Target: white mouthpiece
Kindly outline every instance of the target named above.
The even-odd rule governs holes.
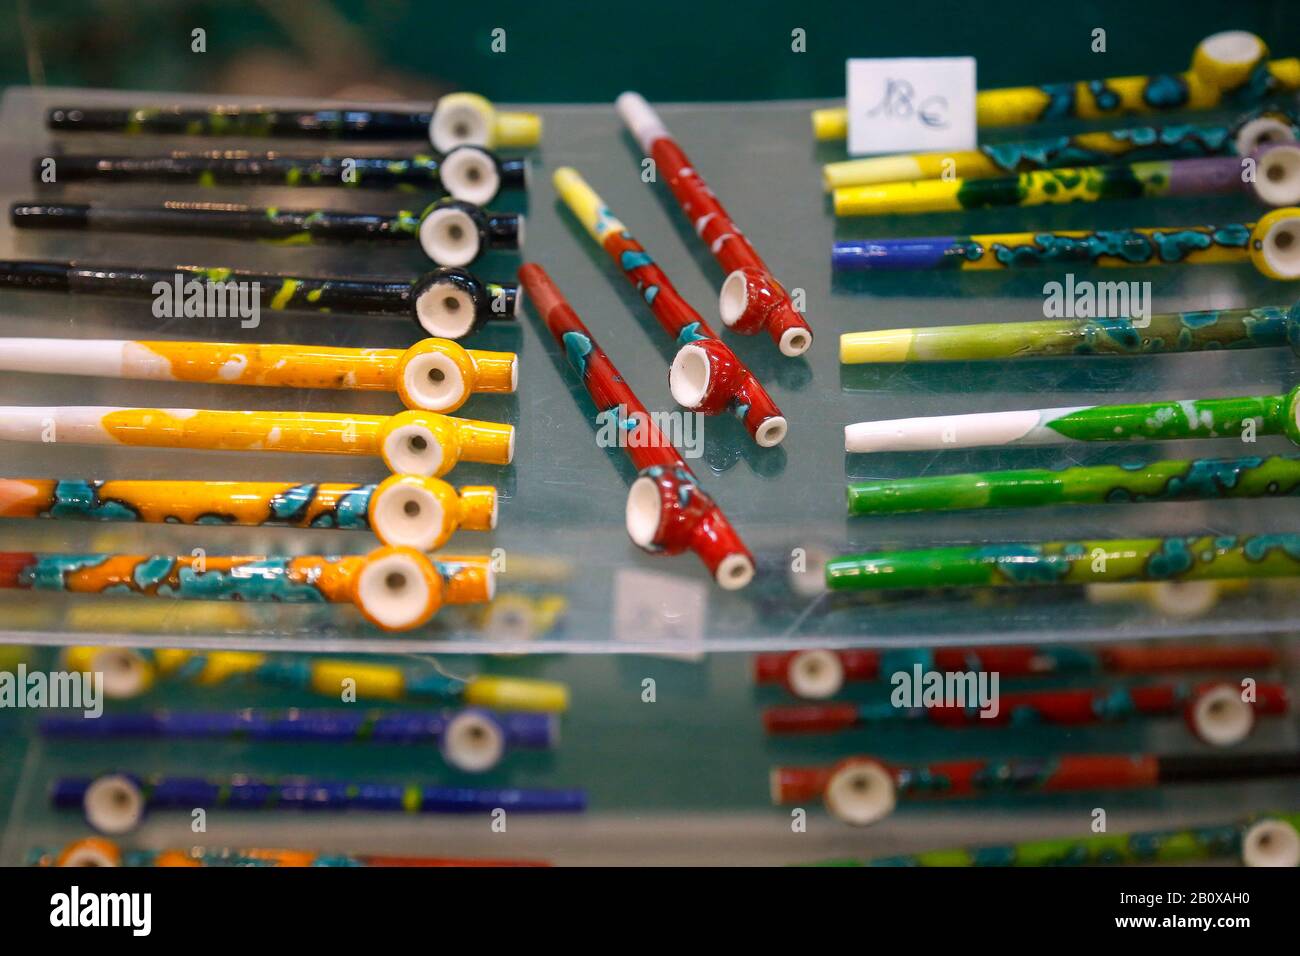
[[[450,356],[441,352],[427,352],[413,356],[408,362],[402,374],[406,395],[416,408],[442,413],[454,410],[464,401],[468,389],[460,368]]]
[[[824,795],[826,805],[831,814],[852,826],[867,826],[887,817],[894,810],[897,799],[897,787],[892,774],[884,767],[873,761],[862,761],[848,764],[836,771],[828,782]]]
[[[643,150],[648,153],[653,143],[657,140],[668,136],[668,132],[656,112],[640,94],[628,91],[621,94],[616,101],[616,109],[622,119]]]
[[[755,572],[754,564],[746,554],[729,554],[720,562],[715,571],[715,579],[719,586],[727,590],[736,590],[747,586],[753,579]]]
[[[430,140],[435,149],[445,153],[459,146],[470,145],[485,147],[489,145],[492,138],[494,117],[490,105],[480,97],[452,94],[441,98],[434,108],[429,127]]]
[[[1243,157],[1248,156],[1264,146],[1283,143],[1295,142],[1297,138],[1294,127],[1278,117],[1265,115],[1254,118],[1241,125],[1236,135],[1236,144],[1237,154]]]
[[[626,529],[634,544],[643,549],[649,549],[653,547],[661,516],[662,504],[657,483],[649,476],[642,476],[635,480],[629,490],[625,511]]]
[[[791,659],[787,667],[787,682],[792,692],[801,698],[822,700],[832,698],[844,685],[844,666],[838,655],[830,650],[800,651]]]
[[[1260,242],[1259,251],[1267,267],[1264,271],[1273,278],[1289,280],[1300,278],[1300,215],[1284,214],[1271,224]]]
[[[140,652],[129,648],[105,647],[96,651],[92,659],[91,670],[103,674],[103,693],[111,699],[130,699],[147,691],[153,680],[153,666]]]
[[[1244,865],[1252,867],[1300,867],[1300,835],[1287,821],[1275,819],[1263,819],[1251,826],[1244,835],[1242,841],[1242,856]]]
[[[474,219],[462,208],[449,207],[432,211],[421,221],[418,231],[419,242],[423,251],[434,262],[440,265],[458,267],[468,265],[481,253],[480,235]]]
[[[464,711],[451,719],[445,728],[441,742],[443,752],[448,762],[459,769],[475,773],[489,770],[500,762],[506,750],[505,736],[500,726],[484,714],[476,711]]]
[[[1290,206],[1300,201],[1300,146],[1279,144],[1262,152],[1258,158],[1256,179],[1253,185],[1256,194],[1261,201],[1273,206]]]
[[[681,348],[675,357],[669,371],[670,392],[674,400],[685,408],[694,409],[702,404],[707,394],[711,376],[711,368],[708,355],[699,345],[687,344]]]
[[[376,499],[372,506],[371,522],[374,530],[384,544],[404,546],[423,551],[432,551],[441,545],[447,524],[443,506],[436,496],[424,485],[413,482],[397,482],[376,492]]]
[[[417,626],[427,620],[437,606],[441,596],[433,592],[419,563],[422,559],[408,552],[388,552],[369,559],[359,572],[356,585],[356,603],[366,616],[379,626],[392,630],[400,630]]]
[[[488,154],[475,147],[458,147],[445,155],[439,169],[440,182],[450,195],[457,199],[483,206],[496,197],[500,187],[500,174]]]
[[[1199,46],[1206,58],[1219,68],[1250,66],[1266,53],[1265,43],[1256,35],[1244,30],[1230,30],[1217,33],[1203,39]]]
[[[1192,705],[1190,717],[1193,730],[1200,739],[1213,746],[1225,747],[1237,744],[1249,737],[1255,725],[1255,712],[1253,706],[1242,699],[1240,689],[1230,684],[1222,684],[1205,690]]]
[[[845,451],[853,453],[947,449],[998,446],[1012,444],[1046,444],[1067,443],[1069,439],[1051,429],[1039,426],[1042,421],[1050,421],[1079,409],[1075,408],[1052,409],[924,417],[856,423],[845,427]]]
[[[120,835],[136,828],[145,814],[146,802],[143,794],[134,780],[122,774],[112,774],[96,778],[88,787],[83,798],[83,808],[87,822],[97,831],[111,835]]]
[[[48,435],[54,434],[58,442],[73,444],[117,444],[120,440],[102,426],[104,417],[110,413],[122,411],[122,407],[108,406],[0,406],[0,440],[33,442],[48,441]],[[156,409],[158,419],[187,418],[196,414],[193,409]],[[146,412],[141,415],[145,425],[149,424],[150,414]]]
[[[381,454],[393,472],[429,476],[437,476],[443,473],[445,457],[442,446],[430,429],[420,422],[409,422],[393,429],[382,441]]]
[[[165,379],[172,378],[169,362],[161,356],[153,355],[154,362],[140,361],[150,353],[131,342],[116,340],[33,338],[0,338],[0,369],[36,373],[87,375],[106,377],[125,377],[129,363],[134,368],[131,377]],[[128,352],[132,352],[132,363],[127,362]]]
[[[121,855],[115,844],[110,841],[96,838],[82,840],[68,848],[61,856],[58,863],[60,867],[92,868],[97,867],[121,867]]]

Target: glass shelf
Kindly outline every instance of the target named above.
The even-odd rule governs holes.
[[[507,468],[463,464],[447,477],[455,484],[490,483],[501,489],[501,524],[492,534],[460,533],[449,552],[504,551],[498,601],[488,610],[449,609],[419,631],[385,636],[348,607],[221,606],[10,593],[0,596],[0,643],[82,643],[343,652],[694,653],[725,650],[1114,639],[1283,632],[1300,625],[1300,601],[1289,582],[1249,589],[1192,618],[1140,603],[1094,603],[1081,591],[847,597],[816,594],[816,572],[791,571],[799,556],[952,543],[1300,530],[1300,501],[1290,500],[1128,505],[846,519],[845,479],[1243,453],[1229,440],[1114,447],[1021,448],[864,456],[843,453],[842,426],[853,421],[921,414],[1283,391],[1296,382],[1293,354],[1282,350],[1161,357],[917,366],[841,367],[837,335],[854,329],[1042,318],[1043,284],[1063,277],[1056,269],[1002,274],[902,274],[832,282],[828,250],[834,237],[1249,221],[1259,212],[1247,199],[1176,200],[835,221],[821,192],[819,164],[843,153],[811,142],[807,102],[746,105],[665,105],[662,117],[786,287],[803,289],[817,342],[800,360],[783,359],[766,337],[726,339],[763,380],[790,421],[790,435],[779,449],[757,450],[731,415],[706,420],[703,456],[691,463],[759,559],[759,575],[742,593],[722,592],[694,557],[652,558],[635,549],[623,529],[624,500],[633,469],[619,450],[598,448],[591,406],[533,313],[486,329],[465,345],[518,351],[522,360],[518,395],[473,397],[458,414],[510,422],[518,428],[516,462]],[[576,166],[703,315],[715,326],[721,271],[698,242],[662,183],[642,183],[639,154],[610,105],[539,107],[546,124],[544,146],[532,153],[532,193],[493,204],[528,213],[526,258],[544,265],[649,408],[671,409],[665,374],[674,348],[628,284],[557,201],[548,176],[559,165]],[[215,141],[48,134],[42,112],[51,105],[159,102],[157,94],[12,89],[0,113],[0,190],[7,202],[38,197],[126,204],[199,199],[381,211],[422,205],[422,196],[370,190],[67,185],[33,187],[32,160],[59,152],[147,153],[218,145]],[[242,330],[236,320],[157,320],[144,302],[0,291],[0,334],[124,338],[164,337],[404,348],[420,336],[402,319],[267,313],[260,329]],[[415,248],[288,247],[217,240],[17,231],[2,232],[3,256],[76,258],[108,264],[203,264],[306,273],[414,275],[428,266]],[[12,444],[0,448],[6,474],[15,476],[373,481],[386,475],[378,459]],[[370,550],[375,539],[353,532],[5,520],[4,550],[249,553],[344,553]],[[401,409],[393,396],[11,374],[0,377],[0,403],[138,405],[391,413]],[[1247,265],[1125,270],[1121,278],[1151,282],[1156,311],[1287,303],[1295,286],[1267,281]],[[510,280],[519,257],[495,252],[472,267],[484,279]],[[1262,438],[1248,453],[1286,451],[1285,438]],[[242,144],[312,153],[308,141]]]
[[[59,847],[91,835],[81,813],[50,807],[49,786],[60,776],[92,776],[116,770],[138,774],[303,775],[336,780],[408,782],[450,786],[582,787],[588,791],[589,812],[573,817],[511,815],[507,834],[493,833],[488,818],[353,812],[250,812],[208,807],[205,832],[195,833],[188,811],[155,812],[119,842],[131,848],[270,846],[329,851],[548,860],[558,865],[780,865],[836,858],[864,858],[966,845],[1092,835],[1095,807],[1105,809],[1108,834],[1235,821],[1252,813],[1294,810],[1298,794],[1294,780],[1278,779],[1105,792],[1004,794],[979,799],[903,801],[887,821],[855,829],[829,815],[819,799],[807,801],[807,831],[792,832],[791,807],[770,805],[768,771],[779,765],[819,766],[862,754],[907,764],[972,757],[1027,757],[1071,753],[1226,754],[1294,749],[1300,729],[1290,717],[1262,719],[1240,747],[1220,750],[1199,742],[1179,716],[1075,727],[1025,723],[1013,726],[949,728],[917,720],[827,734],[767,735],[760,717],[765,707],[800,703],[779,686],[754,686],[749,654],[713,654],[700,661],[629,655],[567,654],[443,659],[458,676],[480,673],[561,681],[572,691],[556,750],[508,753],[500,765],[483,774],[460,773],[448,766],[433,745],[239,739],[46,739],[35,725],[58,711],[0,709],[0,821],[10,820],[0,831],[0,866],[21,864],[34,847]],[[300,690],[235,680],[201,687],[181,678],[161,678],[139,699],[105,701],[105,712],[313,708],[412,709],[428,704],[360,700],[351,705]],[[1146,684],[1197,677],[1078,675],[1064,678],[1004,678],[999,691]],[[888,681],[847,683],[836,700],[879,705],[891,695]],[[1293,658],[1280,669],[1258,669],[1251,676],[1297,690]],[[57,669],[55,650],[46,647],[28,654],[29,671]],[[646,679],[655,681],[655,702],[642,699]],[[1258,641],[1285,652],[1286,641]]]

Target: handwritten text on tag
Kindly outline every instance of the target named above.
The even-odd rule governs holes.
[[[847,66],[848,152],[853,155],[974,149],[977,144],[976,121],[976,61],[969,57],[946,58],[900,58],[850,59]]]

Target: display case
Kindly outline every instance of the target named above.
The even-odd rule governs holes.
[[[0,642],[24,650],[31,670],[56,671],[72,646],[131,648],[159,677],[144,694],[106,702],[106,712],[401,706],[393,701],[343,698],[245,676],[204,685],[192,664],[166,670],[159,653],[252,652],[273,661],[339,659],[459,678],[482,674],[562,682],[569,690],[558,743],[550,752],[511,753],[484,775],[450,768],[434,743],[136,739],[49,740],[36,731],[46,713],[11,710],[0,746],[0,792],[11,795],[0,863],[27,864],[90,833],[80,813],[50,805],[57,778],[100,774],[253,775],[451,787],[584,788],[586,811],[558,816],[448,817],[356,810],[335,814],[208,809],[200,831],[191,812],[157,812],[120,841],[127,847],[295,847],[319,852],[605,864],[787,864],[869,859],[956,846],[1195,827],[1295,809],[1296,787],[1287,777],[1059,794],[1028,785],[982,799],[906,801],[874,828],[853,828],[825,810],[816,794],[773,806],[773,768],[824,766],[864,753],[901,766],[973,757],[1055,760],[1064,754],[1291,753],[1299,743],[1289,711],[1228,752],[1196,739],[1178,709],[1158,718],[1117,712],[1098,726],[1026,722],[957,728],[900,720],[822,734],[766,734],[763,710],[792,702],[782,687],[757,685],[755,654],[819,650],[892,652],[1033,645],[1069,657],[1112,645],[1267,647],[1267,663],[1213,672],[1295,690],[1291,635],[1300,616],[1294,579],[1133,589],[1120,586],[827,592],[820,571],[827,557],[846,553],[953,544],[1300,532],[1300,503],[1289,497],[848,517],[846,480],[1173,458],[1287,453],[1285,436],[1191,441],[860,454],[844,452],[843,426],[866,419],[1196,397],[1283,393],[1297,383],[1291,349],[906,365],[840,365],[837,338],[845,331],[1042,319],[1046,282],[1115,277],[1089,268],[833,276],[829,248],[840,238],[1251,222],[1260,211],[1246,196],[1100,203],[835,220],[821,186],[821,163],[844,157],[843,146],[812,142],[808,102],[663,104],[660,115],[784,285],[801,300],[816,341],[802,356],[784,357],[767,337],[722,334],[780,405],[790,430],[779,447],[758,448],[735,416],[708,417],[685,449],[687,461],[755,554],[757,574],[747,588],[724,591],[692,555],[646,555],[629,541],[623,516],[634,469],[619,448],[601,447],[594,406],[527,301],[514,321],[490,322],[461,345],[519,354],[517,393],[473,396],[456,414],[515,426],[512,464],[458,464],[448,482],[497,486],[500,518],[491,532],[460,532],[443,553],[489,555],[498,577],[494,600],[478,607],[445,607],[424,627],[387,634],[347,605],[178,602],[109,595],[0,592]],[[482,279],[512,283],[521,261],[541,263],[649,409],[672,410],[667,371],[676,351],[634,289],[556,196],[550,173],[571,165],[601,194],[691,304],[713,323],[723,274],[609,104],[536,106],[547,132],[528,157],[529,191],[501,193],[489,206],[526,216],[523,253],[492,250],[469,266]],[[149,154],[196,146],[192,137],[55,136],[43,121],[53,106],[123,106],[160,97],[77,89],[9,89],[0,112],[0,193],[4,199],[133,204],[198,201],[381,212],[423,209],[435,196],[402,190],[58,182],[61,155]],[[407,318],[264,310],[255,329],[230,318],[158,319],[146,303],[97,296],[2,290],[0,334],[79,338],[168,338],[405,349],[424,334]],[[418,248],[16,229],[2,230],[4,257],[170,268],[181,264],[312,275],[413,277],[432,268]],[[84,446],[56,441],[2,445],[7,477],[377,482],[389,474],[377,457]],[[286,555],[367,553],[376,540],[364,531],[109,522],[5,520],[5,552]],[[395,414],[403,407],[391,394],[135,381],[13,372],[0,376],[0,401],[7,405],[91,405]],[[1247,264],[1125,270],[1121,278],[1146,283],[1155,312],[1292,304],[1295,284],[1268,280]],[[1056,679],[1008,676],[1001,691],[1107,685],[1116,693],[1158,678],[1081,667]],[[850,683],[840,695],[867,710],[888,700],[889,682]],[[343,158],[379,152],[370,144],[275,143]],[[55,182],[35,182],[32,167],[49,158]],[[250,141],[224,138],[203,148],[248,147]],[[168,103],[206,105],[204,98],[174,94]],[[409,706],[462,705],[453,697]],[[1168,679],[1200,685],[1196,672]]]

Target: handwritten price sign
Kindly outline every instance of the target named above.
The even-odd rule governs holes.
[[[849,60],[847,65],[848,151],[852,155],[975,149],[977,143],[976,122],[976,69],[973,57],[949,58],[890,58]]]

